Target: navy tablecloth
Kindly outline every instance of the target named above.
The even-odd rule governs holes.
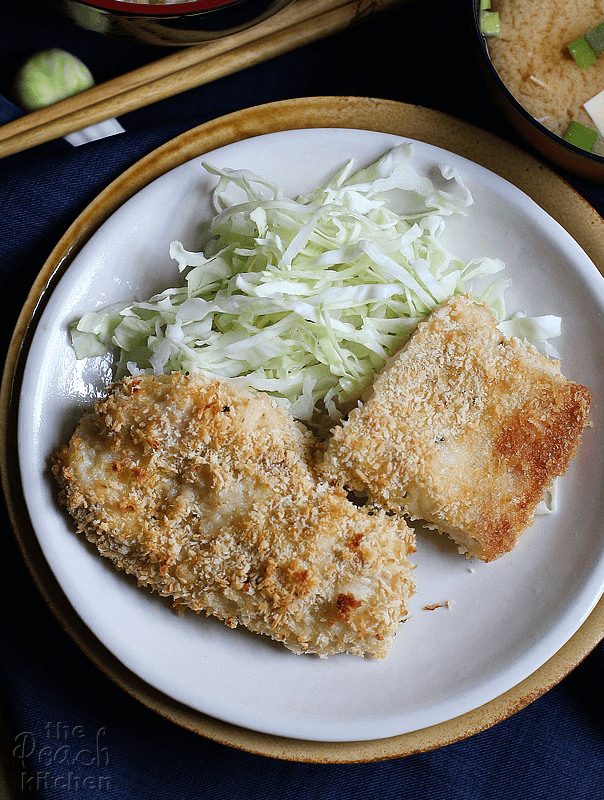
[[[61,628],[40,597],[15,545],[7,516],[2,509],[2,554],[0,660],[1,692],[0,741],[3,797],[62,798],[108,797],[116,800],[215,799],[379,798],[493,800],[505,799],[604,798],[604,645],[600,645],[559,685],[512,717],[475,736],[433,751],[378,763],[341,765],[295,763],[243,752],[209,741],[162,718],[127,695],[87,659]],[[462,0],[416,0],[384,17],[255,67],[123,116],[124,134],[75,149],[61,139],[0,161],[0,292],[3,353],[32,280],[65,230],[83,209],[115,177],[151,150],[191,127],[230,112],[269,101],[313,95],[347,95],[383,97],[438,109],[514,139],[483,89],[469,45]],[[41,2],[3,3],[0,31],[0,123],[20,113],[8,100],[11,79],[19,62],[36,49],[58,45],[80,56],[90,67],[99,82],[168,54],[165,50],[116,41],[79,29]],[[67,765],[61,766],[61,749],[66,730],[87,748],[98,748],[105,782],[83,784],[67,780]],[[600,213],[604,213],[604,187],[565,176]]]

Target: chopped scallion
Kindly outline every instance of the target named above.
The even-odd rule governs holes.
[[[498,12],[494,11],[483,10],[480,14],[480,30],[482,34],[486,36],[499,35],[500,31],[500,20]]]
[[[586,68],[596,63],[596,57],[591,47],[584,36],[582,36],[567,45],[570,52],[579,67],[582,69]]]
[[[597,132],[578,122],[573,120],[570,123],[563,137],[564,141],[569,143],[584,150],[591,152],[598,136]]]
[[[604,52],[604,21],[593,28],[585,34],[585,39],[595,54],[598,55]]]

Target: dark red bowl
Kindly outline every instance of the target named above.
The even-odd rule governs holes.
[[[125,2],[118,0],[44,0],[47,4],[67,16],[80,27],[112,37],[155,46],[161,45],[178,47],[197,44],[238,32],[260,22],[288,5],[293,0],[191,0],[165,4]]]

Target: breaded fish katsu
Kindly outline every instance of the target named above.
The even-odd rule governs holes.
[[[588,390],[562,376],[558,365],[518,339],[503,336],[489,310],[465,296],[456,296],[433,312],[375,382],[369,400],[352,411],[346,421],[334,430],[324,458],[324,475],[349,489],[366,493],[370,501],[384,508],[403,512],[449,535],[466,554],[489,562],[512,549],[522,531],[531,524],[536,507],[555,479],[566,471],[587,422],[590,397]]]
[[[407,556],[415,550],[413,534],[402,519],[382,512],[372,513],[355,507],[341,490],[319,479],[313,465],[316,443],[312,435],[267,396],[256,396],[232,382],[178,375],[128,378],[114,385],[91,413],[85,414],[69,444],[54,457],[53,471],[60,484],[60,499],[90,541],[121,570],[135,575],[139,583],[175,599],[173,604],[214,615],[233,627],[240,623],[252,631],[268,635],[295,652],[325,655],[343,652],[384,657],[407,611],[407,602],[414,591],[413,568]]]

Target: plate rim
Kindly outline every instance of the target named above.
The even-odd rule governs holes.
[[[172,169],[204,153],[241,140],[277,131],[310,128],[346,128],[376,131],[410,137],[464,156],[508,180],[532,198],[574,237],[597,266],[604,263],[604,221],[582,196],[554,171],[520,148],[474,125],[438,111],[396,101],[353,97],[313,97],[273,102],[237,111],[190,129],[143,157],[101,191],[68,228],[42,267],[23,306],[10,343],[0,391],[0,468],[7,507],[19,548],[37,588],[64,630],[98,668],[135,699],[178,725],[220,743],[260,755],[287,760],[320,763],[361,763],[405,756],[434,749],[474,735],[521,710],[562,680],[604,637],[604,597],[572,638],[545,664],[519,684],[488,703],[461,716],[418,731],[387,738],[356,742],[327,742],[290,739],[240,728],[197,712],[164,695],[128,670],[92,633],[71,606],[45,560],[30,523],[21,488],[16,445],[16,421],[20,383],[28,348],[38,318],[57,281],[85,243],[113,212],[146,185]]]

